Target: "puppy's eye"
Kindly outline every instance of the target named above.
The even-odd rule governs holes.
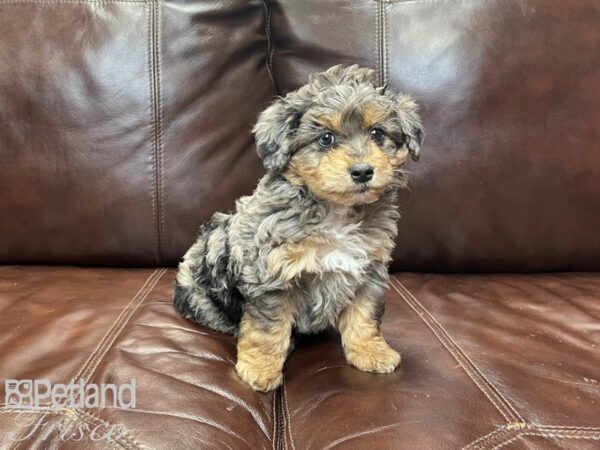
[[[382,143],[384,138],[384,132],[379,128],[372,128],[369,133],[370,134],[370,138],[377,143]]]
[[[328,148],[333,146],[336,142],[336,138],[334,134],[330,132],[324,132],[320,137],[318,141],[318,142],[321,147]]]

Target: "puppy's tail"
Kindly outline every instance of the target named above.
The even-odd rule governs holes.
[[[182,316],[218,331],[236,335],[241,317],[244,299],[235,286],[235,281],[229,262],[228,230],[230,216],[221,214],[216,216],[202,228],[197,241],[189,250],[180,264],[174,285],[174,307]]]

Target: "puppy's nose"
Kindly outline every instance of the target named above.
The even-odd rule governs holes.
[[[359,183],[364,183],[369,181],[373,178],[374,170],[372,166],[366,163],[358,163],[360,164],[355,164],[350,167],[350,175],[354,182]]]

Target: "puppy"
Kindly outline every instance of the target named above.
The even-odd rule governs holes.
[[[391,373],[400,363],[400,355],[387,345],[379,330],[384,309],[384,295],[388,287],[388,267],[397,231],[396,190],[406,184],[402,167],[409,154],[417,160],[424,134],[412,98],[375,86],[375,71],[366,68],[339,65],[310,77],[308,84],[271,104],[260,116],[254,130],[258,153],[267,172],[252,195],[240,198],[232,214],[217,213],[200,230],[198,239],[185,255],[179,267],[174,288],[174,305],[182,315],[203,325],[238,337],[236,372],[255,390],[268,391],[280,385],[292,333],[317,333],[332,325],[339,330],[345,356],[348,362],[360,370],[378,373]]]

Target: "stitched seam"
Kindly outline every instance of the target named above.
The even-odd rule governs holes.
[[[272,419],[273,423],[272,438],[271,438],[273,450],[276,450],[276,427],[277,423],[276,406],[276,399],[277,391],[275,391],[273,395],[272,406]]]
[[[399,290],[399,287],[404,289],[403,285],[392,277],[390,285],[395,289],[400,296],[417,314],[430,329],[443,345],[454,357],[458,363],[472,380],[508,422],[512,422],[518,420],[523,421],[518,415],[514,416],[512,411],[503,404],[501,399],[493,389],[482,378],[475,369],[473,363],[469,361],[439,324],[429,313],[430,320],[425,317],[428,313],[424,308],[409,291],[406,291],[421,309],[421,312],[409,299],[406,295]]]
[[[160,258],[159,265],[162,261],[166,246],[165,242],[164,209],[164,202],[163,155],[163,136],[164,132],[163,121],[162,77],[161,40],[162,33],[161,28],[161,5],[160,0],[156,0],[155,19],[155,55],[156,77],[157,115],[156,117],[158,154],[158,172],[157,177],[159,200],[159,222]]]
[[[395,279],[396,284],[407,294],[411,297],[414,301],[433,322],[440,329],[443,334],[465,360],[478,377],[488,386],[494,396],[499,399],[501,404],[508,410],[508,413],[513,415],[513,421],[522,423],[526,422],[524,420],[512,405],[494,385],[481,371],[471,359],[460,347],[452,337],[437,320],[416,298],[399,280]]]
[[[600,432],[600,427],[588,427],[570,426],[566,426],[544,425],[540,425],[534,424],[533,426],[539,429],[543,429],[562,430],[568,431],[569,430],[576,430],[587,431]]]
[[[280,409],[280,405],[281,389],[277,388],[273,395],[273,402],[274,418],[273,447],[275,450],[279,450],[286,449],[285,441],[285,437],[282,431],[284,426],[282,422],[283,417],[282,417]]]
[[[382,5],[378,3],[376,5],[376,35],[377,57],[377,68],[378,84],[383,85],[382,78],[383,80],[382,73],[382,60],[381,53],[382,49],[381,34],[381,11]]]
[[[278,401],[279,406],[278,411],[281,417],[281,419],[279,423],[281,427],[280,430],[280,436],[282,440],[282,448],[286,450],[288,449],[288,438],[286,430],[287,430],[287,422],[286,417],[283,410],[284,400],[283,389],[281,385],[278,389],[279,390]]]
[[[88,423],[104,426],[106,430],[114,426],[111,423],[98,417],[87,411],[76,409],[74,410],[78,416]],[[123,439],[125,443],[129,444],[129,448],[140,449],[140,450],[145,447],[131,437],[127,428],[125,428],[124,432],[120,434],[120,439]],[[116,441],[120,443],[122,442]]]
[[[68,409],[64,410],[64,414],[59,414],[60,419],[63,423],[68,421],[68,425],[82,421],[91,426],[95,425],[101,427],[105,432],[109,429],[104,428],[104,424],[96,424],[87,420],[85,416],[78,415],[74,409]],[[63,441],[59,432],[48,444],[46,448],[57,448],[59,441]],[[113,439],[109,442],[112,444],[116,444],[120,447],[128,450],[131,448],[125,444],[121,441],[117,439]]]
[[[500,435],[506,434],[508,430],[504,426],[500,426],[495,429],[491,432],[487,434],[480,437],[474,441],[463,447],[463,450],[467,450],[472,449],[481,448],[481,446],[493,439],[495,439]]]
[[[416,298],[399,280],[395,280],[400,287],[414,300],[442,331],[449,340],[462,355],[471,366],[473,369],[483,380],[503,403],[506,408],[513,414],[517,422],[524,423],[525,421],[514,407],[485,375],[472,360],[467,354],[444,328],[442,325]]]
[[[508,445],[518,439],[521,439],[525,436],[535,436],[555,438],[570,439],[581,439],[600,440],[600,433],[592,436],[571,436],[556,434],[552,434],[540,432],[532,431],[528,431],[526,432],[521,432],[516,436],[512,437],[505,441],[500,443],[490,450],[496,450],[504,447]]]
[[[127,310],[132,306],[138,296],[143,292],[146,287],[153,279],[156,275],[160,269],[156,269],[150,274],[142,286],[132,298],[130,302],[126,306],[117,317],[115,321],[101,340],[97,347],[90,354],[86,360],[76,374],[74,375],[73,380],[76,381],[81,378],[82,374],[90,362],[93,357],[100,351],[101,351],[102,347],[113,332],[114,330],[119,324]]]
[[[274,445],[277,450],[283,449],[288,450],[286,430],[287,427],[284,413],[283,412],[283,391],[282,386],[279,386],[275,392],[273,398],[273,402],[275,413],[276,421],[276,425],[274,428]]]
[[[517,434],[517,435],[508,439],[502,443],[492,448],[493,450],[502,448],[503,447],[517,440],[522,438],[522,436],[521,434]]]
[[[267,71],[272,84],[275,95],[278,95],[278,89],[275,80],[273,72],[273,56],[275,48],[274,42],[272,38],[271,24],[272,12],[271,8],[267,0],[263,0],[263,3],[265,11],[265,31],[267,39],[267,53],[265,61]]]
[[[292,450],[296,450],[293,438],[291,420],[289,409],[287,391],[287,386],[285,377],[284,373],[282,382],[283,388],[283,393],[284,403],[283,403],[286,420],[287,428],[287,433],[289,433],[289,437]]]
[[[377,78],[378,84],[381,84],[380,67],[379,55],[380,51],[379,38],[379,4],[375,3],[375,37],[376,43],[375,41],[376,51],[376,62]]]
[[[92,359],[96,358],[98,353],[103,350],[104,347],[122,321],[124,316],[136,301],[137,298],[146,290],[148,285],[157,277],[161,269],[156,269],[148,277],[141,287],[117,317],[106,333],[102,338],[97,346],[90,354],[78,371],[71,379],[75,381],[79,380],[87,369]],[[0,404],[0,408],[4,408],[7,406],[4,403]],[[45,403],[40,406],[50,406],[50,403]],[[162,269],[162,270],[166,271],[166,269]]]
[[[160,265],[161,257],[161,242],[159,201],[160,203],[159,192],[160,188],[159,183],[159,150],[158,109],[158,102],[156,76],[156,45],[155,41],[156,35],[156,1],[150,1],[148,11],[148,62],[150,103],[151,111],[151,144],[152,166],[152,187],[151,191],[152,197],[153,239],[155,250],[155,258],[157,265]]]
[[[474,370],[504,404],[505,407],[515,416],[516,422],[524,423],[525,421],[520,414],[506,398],[485,375],[472,360],[467,353],[463,351],[459,345],[437,320],[416,298],[412,293],[397,280],[396,283],[414,300],[442,331],[449,340],[462,355]]]
[[[502,448],[500,446],[504,446],[518,438],[522,434],[530,434],[537,433],[541,436],[569,438],[578,439],[600,439],[600,427],[557,426],[551,425],[528,424],[516,422],[517,423],[500,426],[493,431],[475,440],[463,448],[463,450],[478,449],[488,448],[488,446],[493,446],[493,448]],[[516,425],[520,428],[510,428]]]
[[[167,269],[161,269],[158,274],[154,279],[151,284],[148,285],[144,293],[140,295],[136,301],[128,311],[119,327],[114,332],[110,339],[107,343],[103,350],[94,357],[95,362],[88,369],[86,374],[82,374],[84,377],[84,382],[87,384],[95,372],[97,368],[116,340],[136,312],[163,276],[167,271]]]
[[[382,46],[383,44],[382,53],[383,62],[382,65],[382,85],[386,85],[389,79],[388,72],[388,41],[387,18],[387,2],[382,5]]]

